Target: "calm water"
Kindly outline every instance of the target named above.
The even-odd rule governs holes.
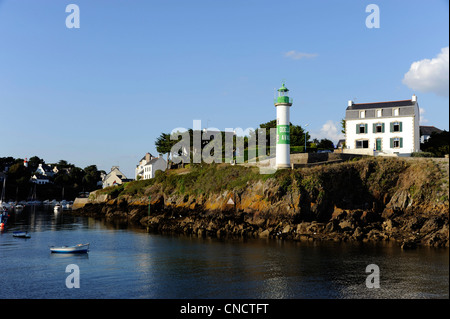
[[[395,245],[361,245],[329,243],[310,244],[260,240],[223,240],[153,235],[137,229],[121,229],[92,218],[76,217],[64,212],[55,215],[52,211],[26,210],[11,221],[8,228],[0,234],[0,298],[118,298],[122,299],[133,298],[266,298],[270,299],[287,298],[449,298],[449,260],[448,249],[433,249],[423,248],[411,251],[403,251]],[[81,255],[50,254],[49,245],[68,245],[86,242],[91,244],[89,253]],[[380,289],[368,289],[365,284],[367,274],[365,270],[368,264],[377,264],[380,269]],[[70,264],[77,264],[80,270],[80,288],[66,288],[66,266]],[[13,238],[12,231],[27,230],[31,235],[30,239]]]

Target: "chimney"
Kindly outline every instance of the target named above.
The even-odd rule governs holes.
[[[348,103],[348,107],[352,106],[353,105],[353,101],[351,100],[349,100]]]
[[[151,157],[150,153],[147,152],[145,156],[145,159],[147,163],[150,162],[151,158]]]
[[[413,103],[416,103],[417,102],[417,98],[415,94],[413,94],[412,99],[411,99]]]

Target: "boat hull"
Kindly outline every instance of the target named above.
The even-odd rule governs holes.
[[[20,238],[30,238],[31,236],[26,232],[14,232],[13,235],[13,237]]]
[[[71,246],[51,247],[50,246],[50,251],[53,253],[87,253],[89,250],[89,244],[79,244],[81,245]]]

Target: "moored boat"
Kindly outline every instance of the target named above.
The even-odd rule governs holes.
[[[72,246],[61,246],[57,247],[53,246],[50,247],[50,251],[53,253],[87,253],[89,250],[89,243],[85,244],[80,244]]]
[[[29,238],[32,236],[25,231],[16,231],[14,232],[13,233],[13,237],[24,238]]]

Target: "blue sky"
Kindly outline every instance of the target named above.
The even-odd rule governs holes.
[[[161,132],[168,132],[177,127],[191,128],[194,120],[201,120],[204,127],[229,128],[254,128],[275,118],[274,91],[284,79],[294,101],[291,111],[291,123],[307,127],[313,137],[337,140],[348,100],[371,102],[409,99],[415,93],[422,111],[423,124],[449,130],[449,89],[442,89],[442,82],[448,86],[449,4],[444,0],[352,1],[177,0],[163,1],[72,0],[66,1],[0,0],[0,157],[9,156],[24,158],[36,155],[51,163],[63,159],[80,167],[94,164],[107,171],[115,164],[129,177],[134,177],[134,167],[147,150],[156,155],[154,143]],[[66,6],[72,2],[80,8],[80,29],[66,28]],[[366,6],[372,3],[378,5],[380,12],[380,28],[366,28]],[[421,66],[420,71],[410,71],[409,80],[403,80],[415,61]]]

